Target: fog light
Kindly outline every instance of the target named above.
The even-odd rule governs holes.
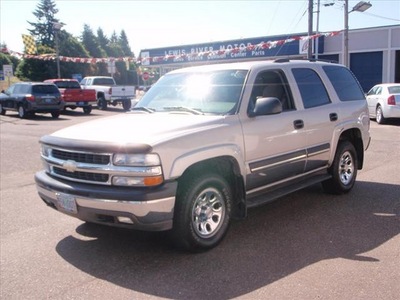
[[[121,216],[117,216],[117,219],[119,223],[133,224],[133,221],[128,217]]]

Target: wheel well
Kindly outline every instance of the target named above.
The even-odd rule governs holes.
[[[181,186],[186,184],[185,183],[198,175],[198,174],[211,173],[217,174],[223,177],[229,184],[232,190],[233,200],[233,204],[232,217],[239,219],[244,218],[246,215],[245,194],[243,177],[242,177],[238,163],[234,158],[227,156],[222,156],[201,161],[194,164],[187,168],[178,180],[178,194]]]
[[[363,143],[360,130],[359,130],[355,128],[344,131],[339,138],[339,142],[345,140],[346,140],[352,143],[355,148],[357,154],[358,160],[358,169],[362,169],[363,168],[364,156],[364,150]]]
[[[105,98],[104,97],[104,93],[102,92],[98,92],[97,95],[97,99],[101,97]]]

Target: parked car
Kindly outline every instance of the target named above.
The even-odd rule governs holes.
[[[141,99],[131,112],[80,124],[40,138],[43,169],[35,174],[35,179],[39,195],[48,206],[70,216],[92,223],[140,230],[165,231],[179,247],[193,251],[202,251],[216,246],[227,233],[231,219],[245,218],[248,208],[256,207],[320,181],[325,192],[337,194],[348,193],[354,186],[358,172],[364,165],[364,153],[370,142],[368,109],[364,94],[356,79],[348,69],[338,64],[280,59],[275,61],[258,61],[200,66],[172,71],[160,79]]]
[[[74,79],[50,79],[43,81],[45,82],[52,83],[56,85],[59,89],[61,93],[62,97],[65,102],[65,108],[69,107],[67,108],[75,109],[78,107],[82,108],[85,114],[90,114],[92,110],[92,105],[97,105],[96,91],[93,89],[82,89],[78,81]]]
[[[400,83],[387,83],[385,84],[379,84],[374,86],[367,94],[367,99],[370,119],[376,119],[376,123],[383,124],[388,118],[400,118]]]
[[[7,110],[17,111],[20,118],[25,118],[33,115],[36,113],[51,113],[53,118],[58,118],[61,112],[64,108],[65,103],[62,99],[61,94],[57,86],[51,83],[29,82],[20,82],[12,85],[6,90],[1,92],[0,97],[0,114],[4,115]]]
[[[122,104],[124,110],[128,111],[132,106],[132,101],[136,95],[136,91],[134,86],[117,85],[113,77],[101,76],[92,76],[83,78],[80,84],[83,89],[92,89],[96,90],[97,104],[98,108],[102,110],[106,110],[108,105],[116,106],[118,104]]]

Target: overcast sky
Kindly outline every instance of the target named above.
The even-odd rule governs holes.
[[[166,0],[156,1],[126,0],[122,1],[102,0],[54,0],[59,11],[55,17],[65,24],[64,29],[78,38],[82,34],[84,24],[88,24],[96,35],[99,26],[108,37],[115,31],[119,34],[122,29],[126,32],[130,46],[137,57],[142,49],[155,48],[245,38],[307,32],[308,28],[308,0],[213,1],[209,0],[195,1],[170,1]],[[33,14],[40,2],[39,0],[0,0],[0,41],[6,44],[10,50],[20,52],[24,51],[21,34],[27,34],[31,28],[27,21],[36,22],[36,18]],[[364,13],[355,12],[349,13],[349,28],[351,29],[400,24],[400,0],[377,0],[371,1],[372,7]],[[344,28],[344,16],[343,1],[337,0],[320,0],[319,31],[324,32],[338,31]],[[316,30],[318,13],[314,13],[314,30]],[[348,1],[350,9],[360,1]],[[335,3],[331,6],[324,6],[329,3]],[[313,11],[317,11],[316,4]]]

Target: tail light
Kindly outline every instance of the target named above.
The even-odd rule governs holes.
[[[108,93],[110,96],[112,93],[112,88],[110,86]]]
[[[387,102],[388,105],[396,105],[396,102],[395,97],[396,96],[392,95],[388,97]]]
[[[33,94],[29,94],[25,96],[25,99],[28,101],[34,102],[35,100],[35,96],[31,95]]]

